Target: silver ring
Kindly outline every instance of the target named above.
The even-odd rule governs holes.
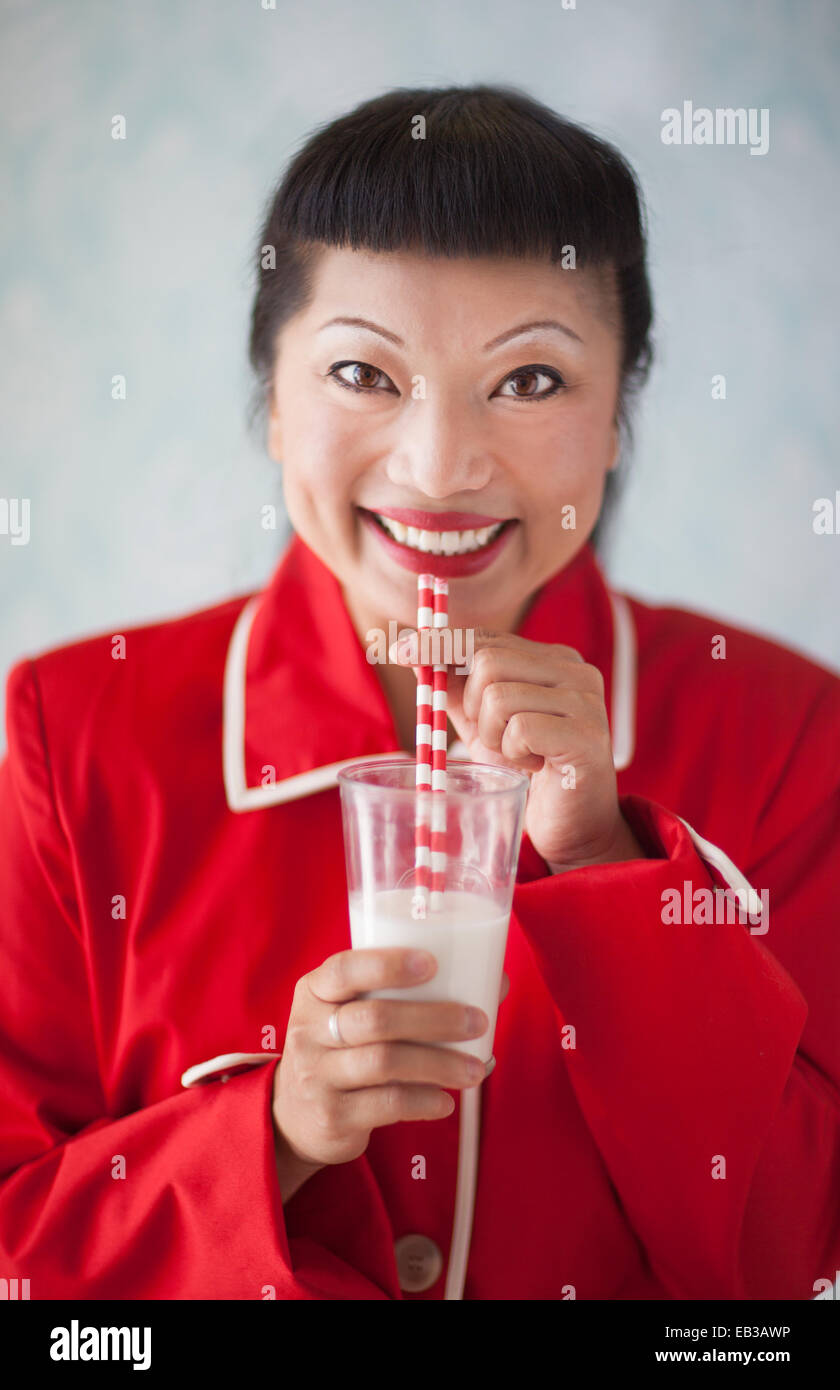
[[[347,1045],[341,1034],[338,1021],[338,1016],[342,1005],[338,1004],[335,1008],[329,1019],[329,1027],[330,1035],[338,1047],[346,1047]]]

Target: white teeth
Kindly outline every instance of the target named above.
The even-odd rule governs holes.
[[[387,532],[398,542],[423,553],[449,555],[466,553],[482,548],[499,533],[505,523],[501,522],[491,526],[474,530],[434,532],[411,527],[374,513]]]

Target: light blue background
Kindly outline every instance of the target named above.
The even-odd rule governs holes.
[[[840,8],[835,2],[582,0],[570,11],[559,0],[396,3],[280,0],[273,12],[256,0],[145,0],[143,4],[28,0],[2,8],[3,219],[0,235],[3,447],[0,496],[30,497],[32,534],[27,547],[0,536],[0,666],[76,637],[188,611],[260,585],[275,565],[287,533],[262,530],[259,508],[282,497],[275,467],[246,428],[250,256],[263,206],[286,161],[312,128],[387,87],[497,81],[516,85],[615,142],[638,171],[648,203],[658,359],[639,413],[633,471],[606,559],[612,583],[644,598],[696,608],[762,631],[840,670],[840,537],[813,534],[812,503],[838,489],[838,99]],[[770,107],[770,151],[761,158],[742,146],[663,147],[661,111],[689,99],[697,106]],[[128,399],[114,403],[109,383],[116,372],[127,375]],[[710,398],[714,373],[727,376],[727,401]],[[128,140],[111,140],[111,118],[126,116]]]

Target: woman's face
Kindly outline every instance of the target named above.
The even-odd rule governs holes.
[[[581,549],[597,521],[607,471],[618,461],[616,420],[621,344],[608,281],[592,270],[562,269],[547,262],[504,258],[442,259],[411,252],[378,253],[324,248],[313,274],[313,293],[306,307],[286,323],[278,338],[269,424],[269,452],[282,465],[287,509],[296,532],[338,577],[357,629],[415,624],[417,572],[432,572],[448,578],[451,625],[513,630],[535,591]]]

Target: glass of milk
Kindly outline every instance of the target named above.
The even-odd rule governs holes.
[[[397,757],[358,763],[339,771],[352,948],[405,947],[427,949],[437,958],[438,970],[432,979],[418,986],[373,991],[363,997],[457,1002],[480,1007],[490,1020],[481,1038],[436,1044],[473,1054],[487,1064],[491,1059],[500,988],[529,780],[525,772],[466,761],[447,762],[447,791],[441,794],[415,790],[415,760]],[[446,872],[441,905],[417,921],[411,911],[415,885],[415,815],[419,798],[446,797]]]

